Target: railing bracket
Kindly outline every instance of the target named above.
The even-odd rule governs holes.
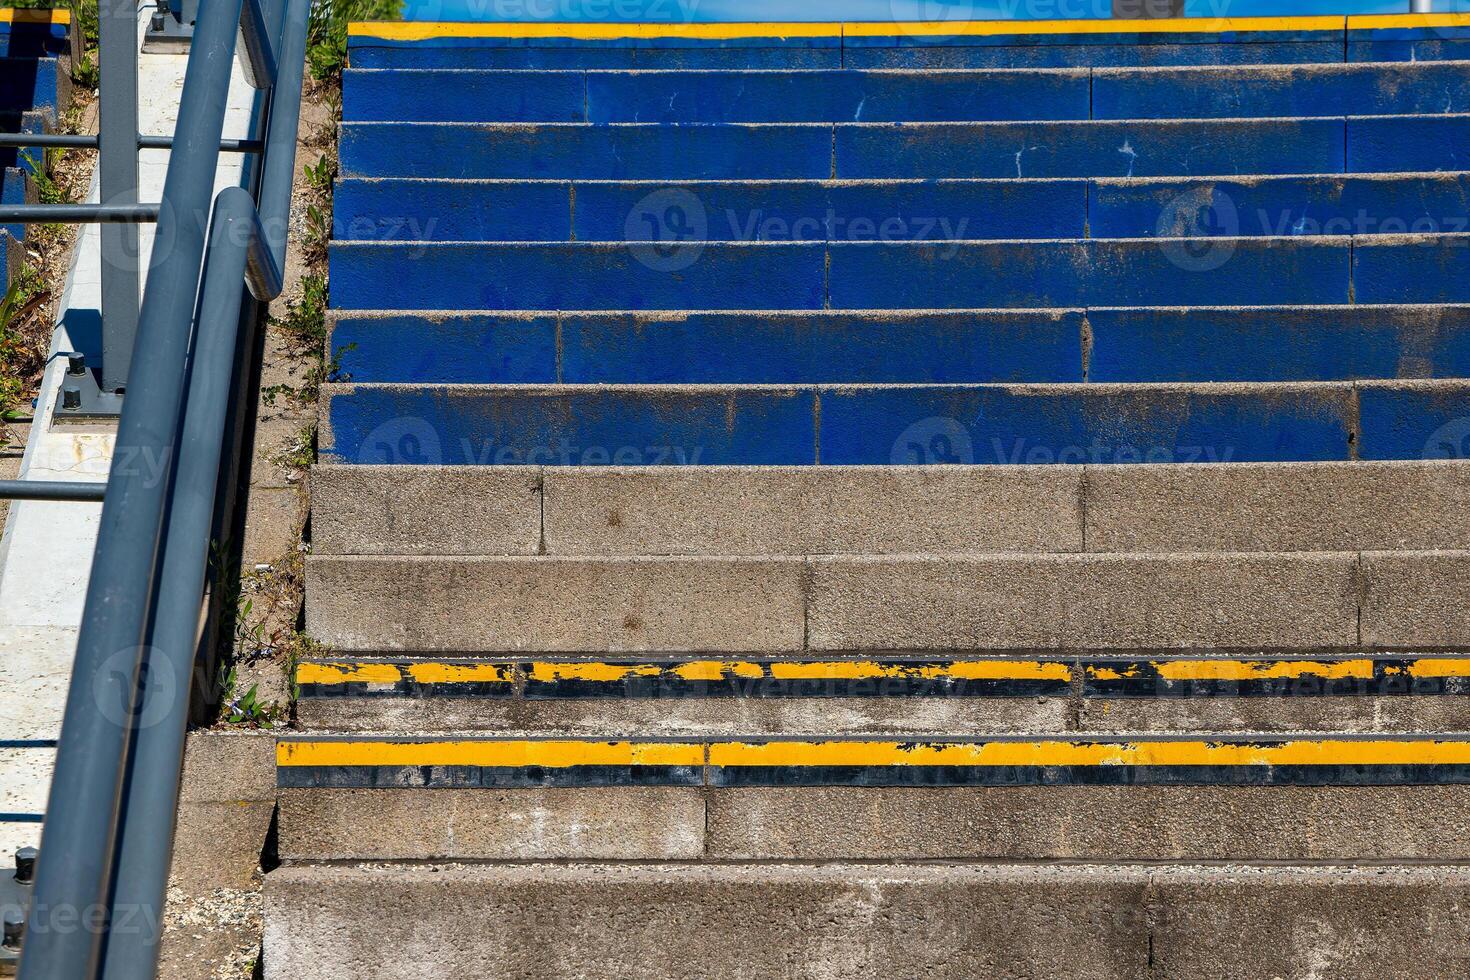
[[[56,425],[115,422],[120,414],[123,400],[122,391],[108,392],[101,388],[100,373],[88,366],[85,355],[79,352],[65,352],[57,356],[66,358],[67,368],[64,372],[52,422]]]
[[[188,52],[193,34],[199,0],[157,0],[157,8],[152,15],[142,43],[142,52],[152,54],[179,54]]]
[[[30,910],[32,887],[36,860],[38,852],[35,847],[23,847],[16,852],[14,871],[0,871],[0,917],[3,921],[3,933],[0,937],[0,973],[9,974],[14,972],[19,959],[27,916]]]

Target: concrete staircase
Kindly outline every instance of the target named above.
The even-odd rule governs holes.
[[[1322,18],[1116,33],[969,25],[938,38],[882,25],[653,29],[569,25],[538,37],[509,25],[372,25],[356,28],[345,94],[331,277],[341,382],[324,387],[306,626],[332,653],[298,666],[300,730],[278,742],[280,868],[267,877],[266,975],[310,977],[1463,977],[1468,960],[1470,745],[1470,60],[1470,17],[1367,23]]]
[[[58,122],[58,115],[71,99],[71,61],[79,54],[80,36],[67,10],[15,10],[0,7],[0,131],[11,133],[38,133],[54,131]],[[36,202],[36,189],[29,178],[46,166],[45,151],[37,149],[0,148],[0,204],[13,205]],[[0,285],[7,286],[20,271],[24,261],[25,224],[0,225]]]

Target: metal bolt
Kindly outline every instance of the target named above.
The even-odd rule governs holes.
[[[83,353],[73,352],[66,355],[68,364],[67,374],[74,377],[86,375],[86,359]]]
[[[4,912],[3,923],[3,946],[13,950],[20,949],[25,929],[25,915],[18,909],[8,909]]]
[[[23,847],[17,850],[15,860],[15,881],[27,885],[33,881],[35,866],[39,851],[34,847]]]
[[[76,411],[81,408],[82,400],[81,392],[80,388],[68,387],[63,389],[63,395],[62,406],[63,410],[72,411]]]

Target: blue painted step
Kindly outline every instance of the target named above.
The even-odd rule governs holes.
[[[370,312],[337,314],[331,342],[345,378],[354,382],[485,383],[749,383],[1222,382],[1470,377],[1470,306],[1367,306],[1131,308],[1018,311],[619,313],[454,313]]]
[[[25,12],[17,10],[13,16],[20,18],[0,23],[0,57],[18,57],[31,58],[67,55],[70,51],[70,24],[52,23],[49,16],[41,19],[45,11]]]
[[[1326,304],[1351,302],[1348,238],[1113,240],[1005,242],[749,243],[333,243],[330,254],[334,306],[339,309],[626,310],[1041,308],[1105,305],[1195,305]],[[1357,288],[1357,302],[1470,302],[1470,279],[1428,282],[1418,277],[1392,287],[1381,282],[1385,272],[1407,272],[1428,250],[1419,242],[1376,250],[1374,258],[1356,263],[1371,279]]]
[[[1470,169],[1470,165],[1455,165],[1454,152],[1463,156],[1470,116],[1405,116],[1344,119],[1086,121],[1081,122],[884,124],[724,124],[676,126],[653,125],[392,123],[348,123],[342,125],[341,158],[344,177],[516,178],[617,180],[660,179],[989,178],[1205,176],[1343,173],[1421,170]],[[1414,141],[1431,136],[1452,140],[1453,149],[1418,146]],[[1420,165],[1433,159],[1444,165]]]
[[[29,192],[27,171],[14,167],[4,167],[0,175],[0,204],[11,206],[35,203],[34,197]],[[20,223],[0,225],[12,238],[18,241],[25,241],[27,225]]]
[[[617,182],[477,181],[401,178],[349,178],[338,182],[335,200],[335,236],[338,240],[417,241],[830,240],[835,241],[1147,237],[1353,235],[1470,231],[1470,173],[1096,180],[1090,183],[1076,179],[807,182]]]
[[[1089,77],[1085,71],[889,72],[848,71],[746,72],[671,71],[629,72],[379,71],[350,70],[344,74],[344,119],[349,121],[566,122],[718,123],[723,122],[859,122],[1050,119],[1087,119],[1089,112]]]
[[[531,125],[420,123],[344,123],[340,132],[341,175],[370,177],[529,178],[613,180],[654,179],[828,178],[832,169],[832,131],[829,125],[731,125],[676,127],[653,125],[590,126],[585,124]]]
[[[960,463],[996,464],[1301,461],[1422,457],[1455,421],[1470,415],[1470,382],[1367,382],[1246,385],[862,386],[457,386],[327,385],[322,458],[339,462],[402,464],[709,465]]]
[[[786,240],[821,241],[931,240],[1083,237],[1086,232],[1088,191],[1083,181],[721,182],[602,182],[466,181],[349,178],[338,183],[334,200],[335,236],[338,240],[421,241],[674,241],[697,240],[728,241]]]
[[[1411,235],[1359,239],[1355,246],[1353,257],[1353,275],[1356,301],[1366,303],[1458,303],[1469,297],[1462,297],[1470,283],[1470,234],[1429,236]]]
[[[1351,29],[1347,30],[1346,57],[1349,62],[1419,62],[1470,59],[1470,26],[1440,23],[1432,27],[1400,27],[1372,29]]]
[[[0,57],[0,111],[49,110],[54,116],[70,99],[70,78],[68,62],[56,57]]]
[[[1226,382],[1470,377],[1470,307],[1429,305],[1397,306],[1355,306],[1295,307],[1093,308],[1086,313],[1091,343],[1087,378],[1093,382]]]
[[[1092,81],[1092,117],[1101,119],[1268,117],[1338,117],[1346,114],[1365,115],[1460,113],[1470,111],[1470,63],[1449,62],[1434,64],[1360,64],[1150,69],[1146,70],[1099,70]]]
[[[906,177],[989,177],[994,178],[1129,177],[1342,172],[1344,160],[1342,119],[1309,119],[1301,120],[1175,120],[968,124],[931,124],[911,126],[837,126],[834,171],[841,178]]]
[[[825,244],[722,243],[666,249],[654,242],[642,249],[618,244],[578,243],[348,243],[333,243],[329,258],[333,306],[339,309],[621,309],[816,309],[824,304]]]
[[[361,121],[722,123],[727,122],[904,122],[1234,118],[1453,113],[1470,111],[1470,63],[1358,64],[1099,70],[1094,76],[1085,70],[887,71],[594,71],[350,70],[344,74],[344,120]]]
[[[669,36],[633,40],[581,41],[566,37],[534,38],[443,36],[415,43],[358,35],[349,38],[350,61],[356,68],[458,68],[463,69],[548,68],[732,69],[739,68],[895,68],[900,69],[1314,63],[1343,61],[1344,39],[1342,28],[1227,31],[1038,33],[1022,29],[1010,34],[954,34],[939,23],[929,33],[867,31],[843,36],[839,28],[824,36],[749,37],[715,42]],[[1423,37],[1434,32],[1420,31],[1414,36]]]
[[[1089,228],[1094,237],[1208,236],[1365,235],[1470,231],[1470,173],[1448,173],[1440,175],[1301,176],[1094,182],[1089,199]]]
[[[1437,116],[1385,117],[1360,118],[1349,120],[1347,129],[1346,168],[1349,172],[1425,172],[1470,170],[1470,115],[1441,115]]]
[[[396,313],[338,313],[330,340],[344,377],[354,382],[529,383],[731,383],[908,382],[1083,381],[1083,311],[987,311],[951,312],[820,312],[635,314],[631,313],[462,313],[453,315]]]

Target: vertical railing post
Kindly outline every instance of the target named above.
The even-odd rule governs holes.
[[[1433,4],[1432,0],[1410,0],[1410,9],[1412,13],[1419,14],[1427,14],[1433,12]]]
[[[99,113],[98,165],[100,201],[106,204],[135,204],[138,199],[138,16],[135,2],[128,0],[101,0],[99,7]],[[138,323],[140,300],[139,226],[130,223],[101,225],[102,390],[113,394],[126,386]]]

